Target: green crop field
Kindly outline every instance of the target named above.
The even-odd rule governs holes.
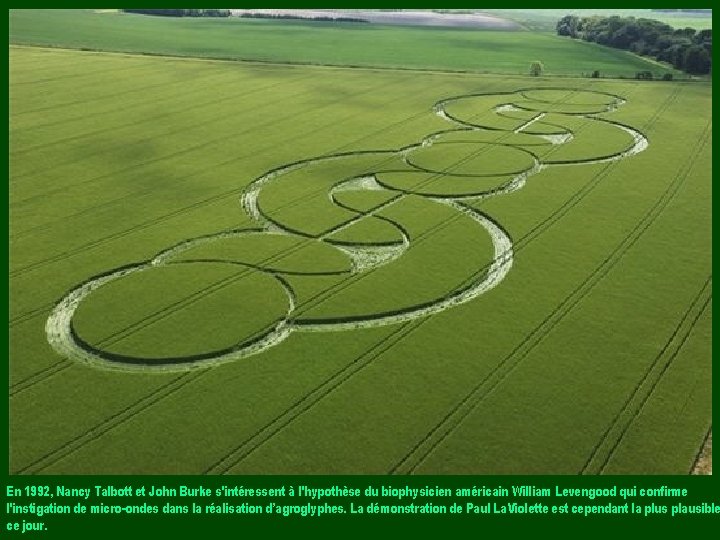
[[[115,13],[96,13],[90,10],[10,10],[10,42],[18,44],[37,45],[188,56],[336,65],[457,70],[492,73],[527,74],[531,61],[542,60],[546,74],[578,76],[598,70],[606,77],[634,77],[637,71],[651,70],[659,77],[666,73],[682,76],[679,72],[624,51],[560,37],[551,32],[503,31],[431,27],[425,28],[355,23],[335,23],[304,21],[280,21],[231,18],[171,18]]]
[[[690,472],[711,426],[711,86],[708,82],[681,83],[552,78],[262,64],[10,46],[10,472],[20,474],[129,473],[343,473],[420,474],[549,473],[590,474]],[[255,28],[266,23],[187,20],[172,23]],[[88,45],[83,23],[77,26],[73,45]],[[448,67],[472,67],[470,47],[466,54]],[[19,33],[26,14],[15,12],[11,22]],[[149,28],[170,22],[136,18]],[[125,16],[104,14],[110,26]]]
[[[662,12],[649,9],[509,9],[488,9],[487,12],[516,21],[529,28],[546,31],[554,31],[558,20],[566,15],[571,14],[583,17],[602,16],[606,17],[613,16],[656,19],[677,29],[681,29],[689,27],[697,30],[712,29],[712,14],[691,14],[679,12]]]

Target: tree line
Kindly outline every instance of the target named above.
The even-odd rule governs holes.
[[[252,13],[246,12],[239,15],[242,18],[251,18],[289,20],[308,20],[326,22],[351,22],[368,23],[368,20],[359,18],[338,16],[340,17],[320,16],[305,16],[289,14],[275,13]]]
[[[122,9],[123,12],[149,15],[173,17],[230,17],[230,9]]]
[[[657,20],[641,18],[612,16],[608,17],[595,16],[582,18],[572,15],[568,15],[559,20],[556,27],[558,35],[589,41],[616,48],[628,50],[641,55],[652,56],[690,74],[707,74],[711,72],[712,45],[712,29],[698,31],[692,28],[674,29],[669,25]]]
[[[228,9],[123,9],[122,12],[157,16],[174,17],[230,17],[232,12]],[[307,17],[298,15],[270,13],[251,13],[242,13],[238,16],[245,18],[280,19],[295,19],[319,21],[344,22],[356,22],[367,23],[368,21],[364,19],[351,17],[335,17],[321,16]]]

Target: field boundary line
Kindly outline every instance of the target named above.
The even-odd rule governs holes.
[[[329,70],[384,71],[392,71],[402,73],[415,73],[445,75],[463,75],[479,77],[496,77],[500,75],[508,79],[519,79],[524,80],[535,79],[535,77],[520,73],[467,70],[469,69],[415,68],[396,66],[341,64],[335,64],[315,62],[289,61],[275,61],[237,57],[236,58],[205,56],[174,55],[168,53],[136,52],[84,47],[83,49],[77,48],[28,43],[12,43],[9,48],[70,52],[80,54],[98,54],[140,58],[178,60],[212,63],[231,63],[253,65],[306,68]],[[575,75],[553,74],[548,77],[566,80],[581,80],[585,81],[589,78]],[[708,83],[708,81],[697,79],[679,79],[673,82],[694,84],[699,83]],[[599,80],[612,81],[627,81],[627,78],[617,77],[613,78],[605,77]]]

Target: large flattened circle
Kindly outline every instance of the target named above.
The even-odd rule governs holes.
[[[72,322],[74,338],[82,346],[108,361],[154,366],[194,362],[241,349],[268,337],[287,316],[291,305],[288,293],[280,281],[272,275],[244,266],[225,263],[183,263],[143,269],[103,285],[85,297],[76,310]]]
[[[424,171],[448,175],[463,176],[498,176],[519,174],[532,168],[535,163],[535,158],[531,153],[514,147],[496,144],[474,143],[440,143],[417,149],[408,154],[407,160],[410,165]]]

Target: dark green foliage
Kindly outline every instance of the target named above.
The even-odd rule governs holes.
[[[608,17],[593,16],[581,19],[575,16],[569,15],[559,20],[556,27],[558,35],[577,38],[616,48],[629,50],[637,54],[655,57],[689,73],[701,75],[711,73],[712,40],[712,29],[697,31],[691,28],[674,29],[667,24],[653,19],[614,16]]]
[[[695,74],[705,74],[710,72],[711,64],[711,57],[707,50],[701,46],[697,45],[693,45],[684,51],[684,68],[688,73]]]
[[[231,12],[227,9],[123,9],[124,12],[158,16],[177,17],[229,17]]]
[[[573,15],[569,15],[562,18],[557,24],[557,31],[558,35],[569,36],[574,38],[578,36],[578,31],[581,27],[581,21],[579,17]]]
[[[533,61],[530,68],[530,73],[532,76],[536,76],[536,77],[541,75],[543,70],[543,64],[539,61]]]
[[[334,17],[322,16],[310,17],[288,14],[264,13],[248,13],[240,13],[241,18],[271,19],[284,20],[308,20],[326,22],[353,22],[368,23],[369,21],[360,18],[350,17]]]

